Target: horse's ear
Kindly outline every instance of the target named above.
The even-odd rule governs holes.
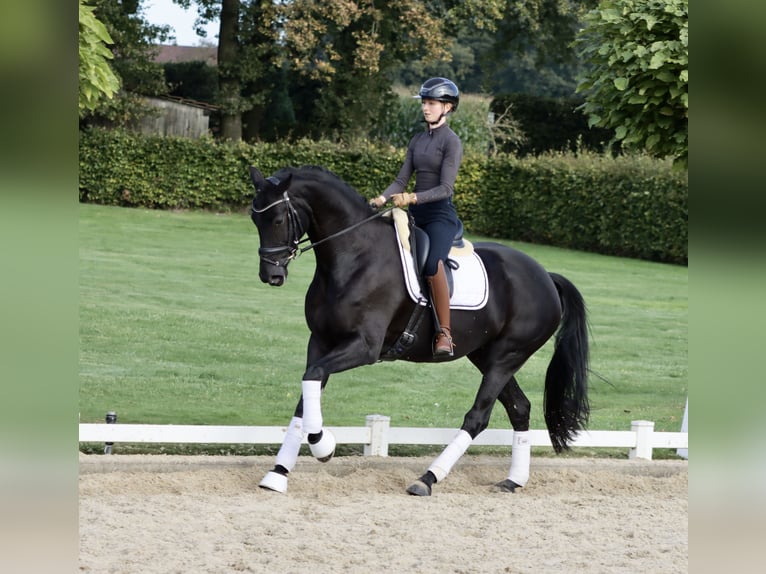
[[[251,165],[249,169],[251,179],[253,184],[256,189],[256,191],[260,191],[265,183],[265,179],[262,173],[258,169]]]
[[[285,191],[290,188],[289,187],[291,183],[292,177],[292,173],[290,173],[282,180],[280,182],[278,187],[279,191]]]

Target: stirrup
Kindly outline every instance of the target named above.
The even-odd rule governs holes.
[[[442,328],[437,334],[435,338],[433,350],[433,356],[453,356],[454,352],[453,351],[454,346],[452,342],[452,336],[451,338],[450,330],[446,328]],[[445,347],[439,348],[438,341],[443,337],[449,346],[449,350]]]

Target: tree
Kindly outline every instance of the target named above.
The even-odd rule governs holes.
[[[222,0],[218,53],[219,86],[220,102],[222,107],[221,128],[221,139],[240,140],[242,136],[242,121],[243,101],[241,97],[241,78],[237,64],[239,60],[239,43],[237,35],[239,24],[239,12],[240,4],[239,0]]]
[[[94,7],[84,5],[84,0],[79,0],[79,112],[81,116],[88,111],[94,110],[103,98],[111,99],[120,87],[120,80],[110,66],[108,60],[114,58],[107,45],[114,43],[103,23],[97,19],[93,13]]]
[[[404,63],[415,62],[407,74],[419,84],[425,76],[445,74],[464,82],[469,91],[508,89],[507,77],[514,78],[513,90],[538,84],[553,95],[575,89],[573,75],[567,69],[539,76],[531,69],[538,62],[561,62],[572,56],[565,49],[573,38],[581,8],[597,0],[390,0],[386,2],[359,0],[173,0],[179,6],[197,10],[197,32],[203,36],[203,24],[220,17],[218,49],[218,105],[221,111],[221,138],[230,140],[272,138],[283,136],[343,139],[363,138],[385,121],[385,110],[394,97],[391,89]],[[106,7],[118,6],[123,14],[141,11],[136,7],[147,0],[94,0]],[[115,48],[119,62],[136,62]],[[490,82],[484,70],[497,70],[501,69]],[[115,27],[116,31],[126,29],[124,21]],[[147,94],[145,87],[135,90]],[[486,58],[492,54],[501,60]]]
[[[110,125],[129,125],[152,110],[142,102],[142,96],[164,95],[168,90],[162,66],[153,61],[156,41],[165,41],[169,33],[169,27],[151,25],[142,17],[141,0],[89,0],[112,40],[111,50],[113,70],[120,79],[122,89],[117,92],[114,98],[100,101],[97,107],[85,114],[82,122]]]
[[[286,57],[292,73],[299,77],[294,79],[296,112],[299,128],[307,130],[304,134],[313,138],[358,139],[367,137],[371,128],[381,117],[388,98],[392,97],[390,71],[403,60],[418,55],[442,56],[446,54],[445,43],[438,39],[443,32],[436,15],[424,10],[422,3],[411,0],[394,0],[377,7],[371,2],[352,2],[342,0],[320,3],[302,0],[293,2],[286,14]]]
[[[311,128],[313,136],[331,136],[347,132],[363,133],[378,116],[390,96],[391,70],[405,60],[421,57],[431,60],[448,57],[451,40],[448,30],[462,19],[470,17],[479,25],[485,25],[502,15],[499,8],[506,0],[471,1],[437,0],[427,3],[416,0],[391,0],[377,3],[366,0],[288,0],[280,2],[269,0],[195,0],[198,10],[198,22],[203,23],[220,14],[220,27],[218,61],[222,112],[222,137],[237,140],[242,134],[242,114],[249,110],[272,107],[271,93],[286,72],[290,79],[290,97],[298,100],[294,104],[298,125]],[[180,5],[189,9],[192,0],[173,0]]]
[[[576,41],[579,52],[589,65],[579,82],[577,90],[585,95],[586,102],[581,109],[589,116],[589,124],[614,129],[624,148],[642,148],[657,157],[672,156],[679,165],[686,165],[688,158],[688,0],[603,0],[597,9],[588,13],[585,28],[579,32]]]
[[[586,11],[596,5],[599,0],[506,0],[502,18],[499,22],[494,44],[496,56],[517,56],[523,54],[534,56],[538,65],[571,63],[576,59],[570,45],[575,36]]]
[[[553,97],[569,97],[574,94],[579,63],[571,44],[587,10],[596,4],[598,0],[504,0],[493,3],[494,11],[487,11],[487,18],[478,22],[471,17],[456,18],[450,23],[447,31],[451,41],[450,60],[408,61],[397,73],[396,80],[407,86],[418,85],[425,77],[443,75],[451,78],[467,91],[499,94],[522,93]]]
[[[220,137],[225,140],[238,141],[243,137],[243,114],[248,114],[250,121],[257,124],[262,111],[267,107],[275,82],[274,78],[279,76],[280,58],[284,41],[280,36],[280,12],[283,8],[282,3],[268,0],[187,0],[173,0],[187,10],[195,3],[197,10],[197,32],[202,35],[202,26],[216,18],[220,18],[217,53],[218,97],[216,104],[220,107],[221,121]]]

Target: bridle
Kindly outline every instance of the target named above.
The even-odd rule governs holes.
[[[278,267],[282,266],[286,267],[290,261],[296,258],[303,251],[299,251],[300,239],[303,236],[304,232],[300,219],[297,212],[293,206],[286,190],[281,199],[275,201],[261,209],[255,208],[255,201],[253,199],[252,212],[260,214],[282,203],[286,203],[287,209],[288,243],[282,246],[272,247],[259,247],[258,252],[261,260]],[[283,253],[287,253],[287,257],[282,261],[271,258]]]
[[[262,261],[278,267],[287,267],[290,261],[297,258],[301,254],[325,242],[338,237],[362,225],[391,211],[393,207],[380,211],[365,219],[304,247],[300,247],[301,244],[308,242],[309,238],[301,240],[304,230],[297,212],[293,206],[286,190],[281,198],[260,209],[256,209],[253,200],[252,213],[263,213],[276,206],[283,203],[287,205],[288,242],[284,246],[268,247],[259,247],[258,252]],[[270,258],[282,253],[287,253],[287,257],[282,261]]]

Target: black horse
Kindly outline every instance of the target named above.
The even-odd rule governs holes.
[[[305,298],[305,314],[310,333],[301,395],[273,468],[259,484],[263,488],[285,493],[288,474],[294,468],[302,440],[306,435],[313,456],[327,462],[335,452],[335,438],[322,425],[320,395],[331,374],[379,361],[399,343],[403,331],[415,329],[412,345],[399,349],[398,359],[416,362],[432,362],[433,321],[421,320],[413,329],[412,320],[417,303],[406,292],[394,227],[354,189],[328,170],[317,167],[285,168],[266,178],[253,166],[249,170],[256,191],[250,215],[260,234],[260,280],[273,286],[282,286],[288,276],[288,265],[302,250],[315,249],[316,271]],[[495,400],[504,406],[514,431],[509,477],[496,485],[509,491],[524,485],[529,478],[530,455],[529,432],[530,404],[514,376],[531,355],[555,334],[554,352],[546,373],[544,402],[545,420],[554,450],[561,453],[588,422],[589,406],[587,395],[588,353],[588,332],[584,299],[572,283],[561,275],[547,272],[539,263],[518,250],[489,241],[474,246],[487,272],[489,288],[487,303],[478,310],[452,310],[452,333],[456,359],[466,356],[483,375],[474,403],[465,415],[461,429],[426,472],[406,490],[413,495],[430,495],[433,484],[444,479],[474,438],[487,427]]]

